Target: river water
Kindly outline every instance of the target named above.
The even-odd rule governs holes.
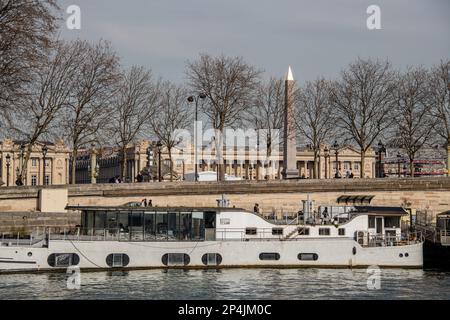
[[[227,299],[231,300],[244,299],[422,299],[450,299],[450,272],[438,271],[383,269],[380,273],[359,269],[352,270],[348,269],[225,269],[221,270],[167,270],[127,271],[80,273],[80,289],[68,289],[67,283],[70,275],[64,274],[34,274],[0,275],[0,299],[162,299],[194,299]]]

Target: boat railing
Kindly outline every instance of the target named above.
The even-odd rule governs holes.
[[[421,232],[410,232],[406,233],[402,233],[400,236],[394,235],[382,235],[378,234],[374,235],[368,235],[368,239],[357,239],[361,246],[366,247],[382,247],[411,245],[420,243],[424,241],[424,239]]]

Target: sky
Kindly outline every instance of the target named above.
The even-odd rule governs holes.
[[[265,71],[264,77],[283,77],[291,65],[296,80],[301,83],[321,77],[335,78],[343,68],[358,57],[387,58],[399,69],[409,65],[421,65],[428,67],[450,58],[450,0],[251,0],[59,0],[64,20],[70,15],[64,12],[69,5],[78,5],[81,10],[81,30],[68,30],[63,20],[60,37],[67,40],[79,38],[94,41],[105,39],[111,41],[125,67],[137,64],[151,69],[156,76],[179,83],[185,81],[185,64],[198,58],[200,52],[213,55],[242,56],[246,62]],[[368,7],[375,4],[381,9],[381,30],[371,30],[367,28],[366,21],[370,15],[366,12]]]

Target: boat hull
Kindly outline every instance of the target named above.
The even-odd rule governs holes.
[[[77,268],[89,270],[124,269],[167,268],[197,268],[266,267],[281,268],[292,267],[361,268],[370,266],[408,268],[423,268],[423,243],[410,245],[381,247],[362,247],[352,239],[341,239],[304,239],[296,241],[237,241],[167,242],[130,242],[108,241],[51,241],[48,248],[24,247],[0,247],[0,272],[47,271],[64,271],[67,267],[54,267],[50,265],[49,256],[53,254],[71,253],[78,255]],[[112,254],[125,254],[128,260],[126,265],[112,267],[107,257]],[[220,264],[205,264],[205,254],[220,254]],[[172,263],[167,261],[167,254],[182,254],[186,257],[182,263]]]

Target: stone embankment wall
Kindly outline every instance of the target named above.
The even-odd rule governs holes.
[[[264,213],[276,212],[279,216],[296,213],[302,207],[302,200],[306,200],[308,196],[315,201],[316,205],[335,205],[338,197],[344,195],[374,195],[372,205],[383,206],[403,206],[419,210],[426,210],[434,214],[450,210],[450,178],[424,178],[412,179],[363,179],[319,180],[257,181],[237,181],[221,183],[211,182],[196,183],[192,182],[121,184],[107,184],[64,186],[53,186],[45,187],[46,191],[55,190],[54,200],[48,195],[46,201],[53,201],[59,203],[60,211],[64,211],[64,204],[109,206],[120,205],[132,201],[140,201],[145,198],[152,200],[154,206],[217,206],[216,200],[225,195],[232,206],[251,210],[257,202]],[[0,188],[0,212],[38,212],[42,203],[40,196],[42,187],[14,187],[12,188]],[[67,199],[63,199],[61,189],[68,190]]]

